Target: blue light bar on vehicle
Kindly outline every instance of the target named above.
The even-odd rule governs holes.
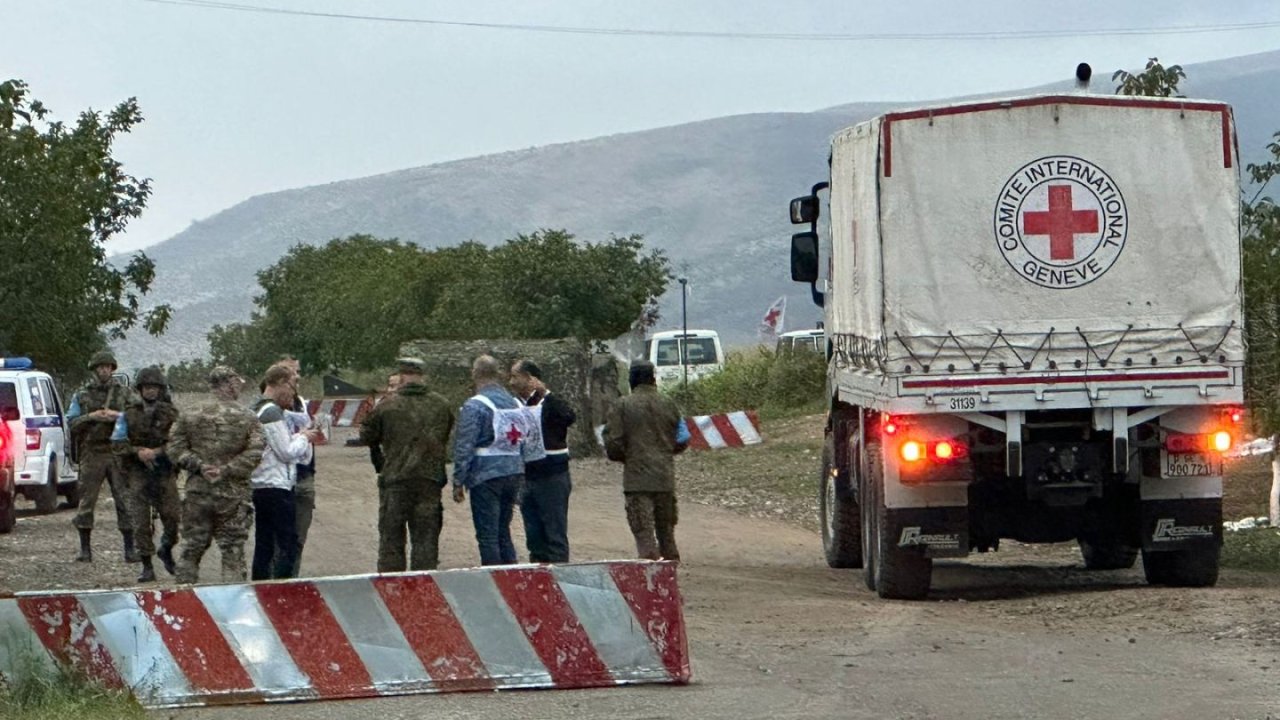
[[[34,364],[29,358],[23,357],[13,357],[11,358],[0,358],[0,369],[11,370],[27,370],[32,368]]]

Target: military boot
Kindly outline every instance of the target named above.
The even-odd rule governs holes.
[[[166,572],[170,575],[174,575],[176,571],[175,561],[173,555],[173,544],[167,539],[163,539],[157,550],[156,556],[161,562]]]
[[[142,572],[137,579],[138,583],[154,582],[156,579],[151,556],[147,555],[141,555]]]
[[[91,539],[91,529],[79,529],[80,549],[79,553],[75,559],[78,562],[92,562]]]
[[[122,530],[121,533],[123,540],[123,549],[125,561],[131,563],[140,562],[140,557],[135,547],[133,531],[128,530]]]

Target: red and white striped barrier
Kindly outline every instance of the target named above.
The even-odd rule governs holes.
[[[0,675],[12,676],[26,666],[24,654],[43,665],[70,664],[110,687],[131,689],[142,705],[153,708],[517,688],[580,688],[645,683],[687,683],[691,673],[675,565],[662,562],[627,561],[549,566],[523,566],[146,590],[23,594],[0,601]]]
[[[372,398],[364,398],[329,398],[318,400],[312,400],[307,403],[307,412],[313,417],[323,414],[329,416],[333,427],[351,427],[359,425],[376,404]]]
[[[689,447],[695,449],[716,449],[758,444],[763,441],[759,431],[759,421],[755,411],[738,411],[711,415],[686,417],[685,421],[690,433]]]

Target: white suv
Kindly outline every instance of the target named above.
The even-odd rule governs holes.
[[[11,487],[0,487],[0,533],[10,530],[14,516],[14,495],[19,494],[35,502],[38,512],[45,513],[56,511],[59,495],[64,495],[72,505],[77,504],[79,491],[74,463],[70,449],[70,436],[63,402],[52,379],[47,373],[34,369],[31,361],[25,358],[1,358],[0,363],[0,418],[7,432],[0,433],[4,446],[0,454],[12,480]]]

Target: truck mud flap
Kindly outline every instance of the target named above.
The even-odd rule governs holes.
[[[1141,503],[1142,548],[1147,551],[1178,550],[1206,542],[1222,543],[1222,508],[1220,498],[1206,499],[1164,500],[1146,500]]]
[[[897,538],[896,547],[899,551],[916,551],[929,558],[952,557],[965,557],[969,552],[968,508],[963,506],[912,508],[898,508],[886,510],[886,519],[889,531],[887,537]]]

